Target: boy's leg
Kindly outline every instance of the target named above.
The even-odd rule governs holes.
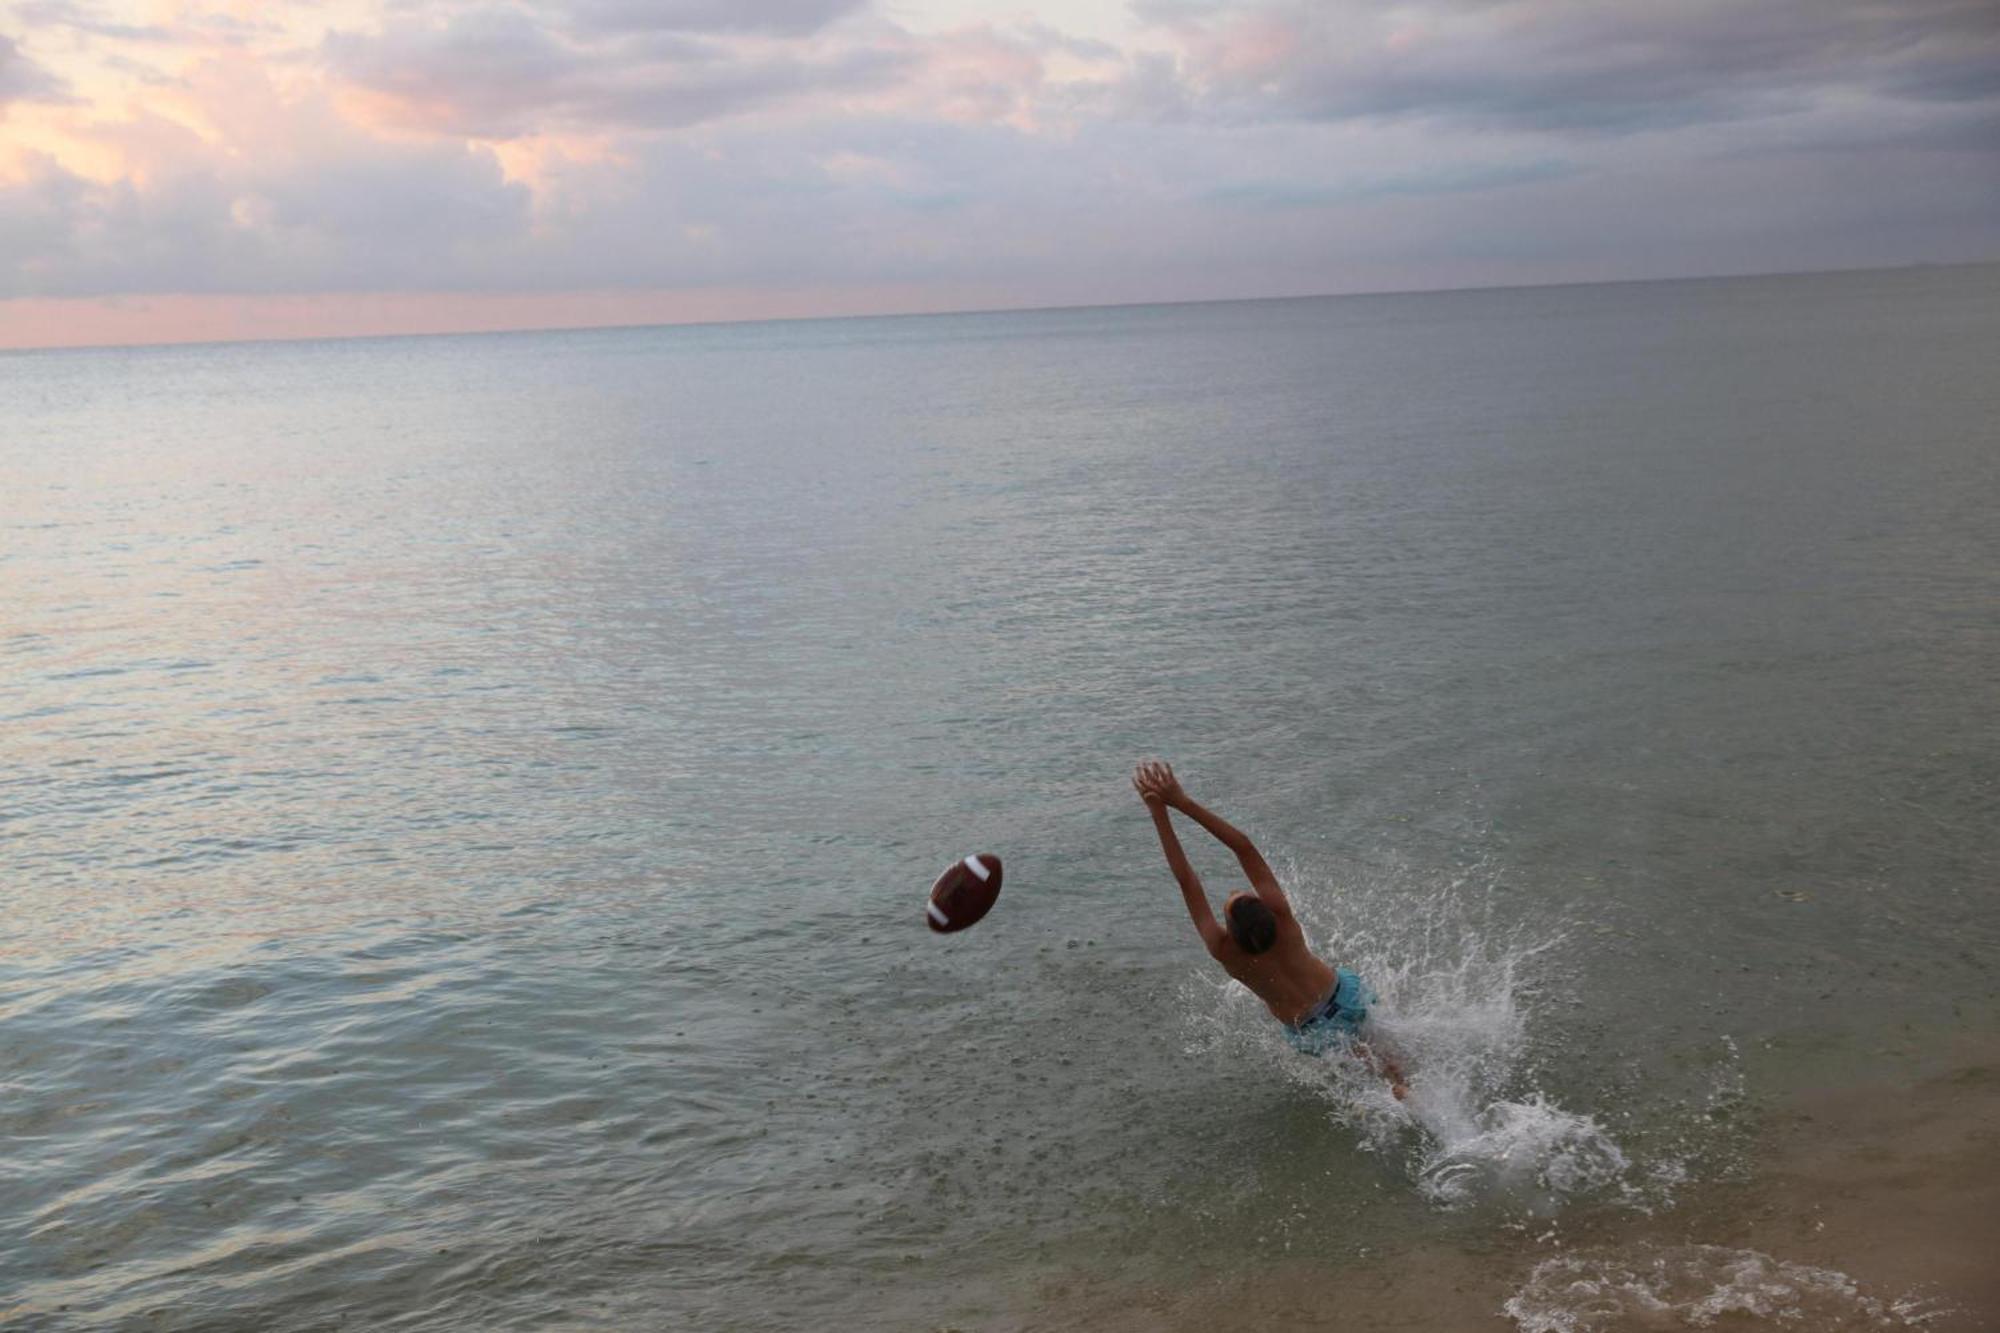
[[[1408,1089],[1404,1073],[1399,1061],[1387,1051],[1377,1049],[1368,1042],[1357,1037],[1352,1040],[1352,1048],[1371,1070],[1390,1083],[1393,1097],[1400,1101],[1407,1097]]]

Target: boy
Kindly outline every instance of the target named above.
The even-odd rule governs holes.
[[[1385,1053],[1374,1051],[1357,1035],[1374,998],[1352,970],[1331,966],[1312,952],[1273,871],[1247,836],[1188,796],[1168,764],[1152,760],[1138,765],[1132,781],[1152,815],[1167,860],[1181,888],[1187,909],[1210,955],[1234,978],[1258,996],[1302,1049],[1316,1053],[1346,1045],[1389,1081],[1395,1098],[1402,1100],[1408,1092],[1400,1065]],[[1226,930],[1213,916],[1201,880],[1191,866],[1173,828],[1168,809],[1176,809],[1193,819],[1237,856],[1254,892],[1236,892],[1225,903]]]

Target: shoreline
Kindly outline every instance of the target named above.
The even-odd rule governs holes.
[[[1083,1273],[1039,1281],[1029,1310],[926,1323],[934,1330],[1207,1330],[1300,1329],[1556,1331],[1784,1327],[1835,1330],[1922,1328],[1928,1333],[1967,1333],[2000,1328],[2000,1275],[1991,1260],[1995,1218],[2000,1218],[2000,1049],[1984,1049],[1950,1070],[1906,1081],[1881,1079],[1846,1087],[1822,1086],[1784,1097],[1762,1112],[1749,1178],[1689,1187],[1683,1202],[1655,1216],[1596,1214],[1507,1230],[1479,1253],[1444,1243],[1399,1250],[1330,1269],[1324,1261],[1275,1259],[1247,1246],[1240,1269],[1226,1277],[1204,1274],[1194,1282],[1117,1285]],[[1504,1312],[1546,1265],[1534,1294],[1559,1293],[1559,1312],[1517,1319]],[[1742,1300],[1774,1302],[1765,1314],[1745,1313]]]

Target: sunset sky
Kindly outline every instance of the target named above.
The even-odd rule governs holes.
[[[1031,4],[952,0],[274,0],[0,0],[0,346],[565,325],[1335,292],[2000,259],[2000,4],[1992,0],[1632,0],[1443,0],[1401,5],[1342,0],[1092,0]]]

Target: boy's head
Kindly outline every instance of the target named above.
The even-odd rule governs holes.
[[[1277,921],[1271,909],[1255,894],[1240,891],[1225,903],[1225,917],[1228,931],[1235,943],[1247,954],[1257,955],[1269,950],[1277,935]]]

